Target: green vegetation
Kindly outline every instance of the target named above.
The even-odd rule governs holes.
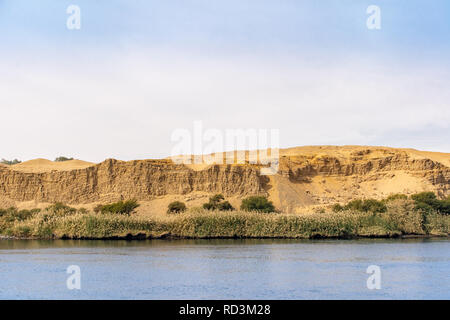
[[[450,216],[433,213],[428,213],[425,221],[420,212],[411,209],[414,204],[410,202],[391,205],[386,213],[368,213],[349,211],[344,211],[336,213],[331,212],[313,215],[270,214],[238,211],[227,212],[203,210],[195,213],[187,212],[176,215],[156,217],[141,217],[116,214],[86,213],[77,212],[71,215],[63,216],[45,212],[36,213],[24,220],[5,221],[4,217],[0,217],[0,234],[22,237],[51,238],[108,238],[134,236],[142,235],[147,238],[168,237],[210,238],[225,237],[250,238],[255,237],[298,238],[336,237],[347,238],[359,236],[376,237],[392,237],[411,234],[422,235],[441,235],[448,236],[450,229]]]
[[[209,202],[203,204],[203,208],[207,210],[230,211],[234,210],[233,206],[227,201],[225,201],[225,197],[221,194],[217,194],[209,198]]]
[[[233,211],[234,209],[234,208],[228,201],[224,201],[218,204],[218,210],[221,211]]]
[[[423,192],[415,194],[410,197],[415,201],[416,209],[428,212],[436,211],[446,215],[450,215],[450,197],[444,200],[439,200],[433,192]]]
[[[384,202],[388,202],[396,200],[404,200],[408,199],[408,196],[404,194],[391,194],[393,195],[389,195],[384,201]]]
[[[0,162],[2,164],[9,165],[13,165],[21,163],[21,161],[17,159],[11,160],[2,159]]]
[[[15,208],[0,210],[0,234],[9,236],[52,239],[57,238],[127,238],[131,237],[146,238],[178,237],[199,238],[258,238],[262,237],[283,238],[309,238],[332,237],[346,238],[357,237],[395,237],[405,235],[419,235],[450,236],[450,215],[444,214],[436,209],[423,210],[418,204],[425,203],[431,207],[437,203],[431,195],[420,194],[406,199],[402,197],[383,201],[384,207],[378,202],[351,201],[347,209],[334,212],[329,211],[313,214],[284,214],[241,211],[224,212],[219,210],[208,210],[201,208],[194,208],[184,211],[180,210],[176,215],[150,216],[129,215],[139,204],[133,200],[98,206],[94,213],[84,209],[76,209],[61,203],[56,203],[43,210],[19,210]],[[259,204],[267,203],[253,200],[249,197],[242,203]],[[184,204],[180,202],[173,208],[185,208]],[[439,209],[449,199],[439,201]],[[215,200],[224,201],[219,197],[211,197]],[[260,205],[257,209],[269,207]]]
[[[121,201],[110,204],[104,205],[99,205],[94,208],[94,212],[98,213],[107,214],[118,214],[129,215],[134,212],[134,210],[140,206],[137,202],[136,200],[132,199],[133,200]]]
[[[62,162],[67,161],[74,160],[73,158],[69,158],[62,156],[58,157],[53,161],[58,162]]]
[[[395,194],[387,197],[387,198],[380,201],[373,199],[356,199],[349,202],[345,205],[335,204],[332,208],[333,212],[338,212],[348,210],[353,210],[361,212],[372,212],[379,213],[387,211],[387,205],[391,202],[399,200],[407,201],[408,196],[403,194]],[[450,213],[450,197],[444,200],[439,200],[433,192],[422,192],[410,196],[411,201],[413,201],[415,205],[412,210],[418,210],[429,213],[432,212],[449,215]]]
[[[351,201],[344,206],[337,204],[333,206],[333,211],[336,212],[348,210],[353,210],[361,212],[369,212],[380,213],[385,212],[387,211],[387,207],[385,203],[383,201],[379,201],[374,199],[368,199],[360,200],[362,199],[357,199]]]
[[[252,196],[242,200],[242,205],[241,203],[240,209],[244,211],[250,211],[262,213],[268,213],[275,212],[275,208],[272,203],[272,202],[267,199],[266,197],[260,196]]]
[[[46,208],[46,211],[55,215],[63,216],[68,215],[70,215],[76,213],[77,211],[76,209],[59,202],[58,202]]]
[[[16,208],[12,207],[5,210],[4,209],[0,209],[0,218],[4,219],[6,221],[22,221],[26,220],[31,217],[35,214],[40,212],[40,209],[25,210],[19,210]]]
[[[171,214],[172,213],[180,213],[186,211],[186,205],[182,202],[178,201],[174,201],[169,204],[168,207],[167,213]]]

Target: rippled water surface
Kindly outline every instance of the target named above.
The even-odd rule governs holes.
[[[258,299],[450,299],[450,241],[446,239],[413,239],[406,240],[335,240],[300,241],[296,240],[188,240],[118,241],[74,241],[0,240],[0,299]],[[69,290],[65,283],[69,276],[66,272],[68,265],[78,265],[81,270],[81,290]],[[366,283],[369,274],[365,271],[370,264],[381,267],[381,290],[368,290]]]

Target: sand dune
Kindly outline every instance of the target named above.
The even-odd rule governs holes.
[[[22,163],[10,166],[10,169],[16,171],[34,173],[57,171],[69,171],[73,170],[82,169],[95,165],[94,163],[78,160],[72,160],[60,162],[56,162],[41,158],[23,162]]]

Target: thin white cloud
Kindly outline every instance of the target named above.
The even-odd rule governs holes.
[[[404,146],[450,152],[450,135],[441,135],[450,125],[450,92],[444,88],[450,87],[449,71],[444,68],[376,61],[352,59],[338,60],[325,63],[319,58],[304,63],[299,57],[278,56],[262,57],[193,55],[186,52],[160,52],[139,49],[127,54],[115,54],[55,57],[37,61],[31,58],[17,57],[0,63],[0,103],[2,114],[0,157],[28,159],[39,157],[53,158],[59,155],[74,156],[81,159],[99,161],[111,157],[122,159],[162,157],[169,155],[172,147],[170,140],[171,132],[177,128],[191,129],[194,120],[202,120],[206,128],[279,128],[282,146],[322,144],[378,144],[399,146],[395,136],[388,136],[387,132],[422,131],[430,140],[401,138]]]

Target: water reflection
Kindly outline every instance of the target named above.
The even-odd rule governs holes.
[[[438,241],[449,241],[445,238],[414,238],[412,239],[368,239],[346,240],[324,240],[270,239],[192,239],[154,240],[9,240],[0,240],[0,250],[11,249],[36,249],[53,248],[94,247],[98,248],[102,247],[107,248],[134,247],[163,246],[171,247],[172,246],[223,246],[232,245],[233,247],[242,245],[299,244],[299,243],[321,245],[338,245],[344,243],[361,244],[406,243],[435,242]],[[357,248],[355,247],[349,247],[348,250]]]

